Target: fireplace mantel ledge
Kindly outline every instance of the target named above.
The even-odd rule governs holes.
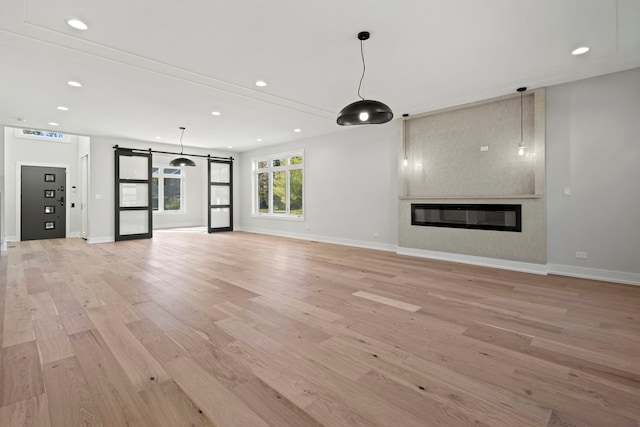
[[[538,194],[522,194],[520,195],[500,195],[468,196],[400,196],[398,200],[438,200],[461,199],[467,200],[482,199],[540,199],[544,197],[544,195]]]

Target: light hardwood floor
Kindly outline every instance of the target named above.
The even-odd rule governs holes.
[[[38,241],[13,244],[0,260],[0,426],[277,426],[596,426],[640,426],[640,287],[553,276],[548,277],[399,256],[392,253],[237,232],[220,234],[157,232],[152,240],[89,245],[80,239]]]

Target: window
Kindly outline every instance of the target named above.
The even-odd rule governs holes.
[[[303,218],[303,151],[274,155],[254,160],[254,215],[288,218]]]
[[[29,129],[14,129],[14,136],[17,138],[21,138],[41,140],[51,141],[58,142],[63,142],[67,143],[71,142],[69,135],[58,132]]]
[[[152,210],[158,212],[183,212],[183,169],[175,167],[152,167]]]

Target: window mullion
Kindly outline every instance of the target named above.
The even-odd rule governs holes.
[[[268,178],[269,184],[269,214],[273,214],[273,178],[274,172],[271,168],[269,171],[269,180]]]
[[[161,168],[160,169],[158,175],[158,211],[160,212],[164,212],[164,175]]]
[[[285,178],[286,176],[285,182],[285,186],[286,186],[285,190],[286,198],[285,204],[286,210],[286,214],[289,215],[291,213],[290,208],[290,171],[288,168],[286,171]]]

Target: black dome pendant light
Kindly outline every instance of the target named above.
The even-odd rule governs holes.
[[[363,79],[366,71],[366,67],[363,50],[363,41],[370,39],[370,33],[366,31],[361,31],[357,36],[360,41],[360,47],[363,66],[363,70],[358,89],[358,96],[361,100],[352,103],[343,108],[338,115],[337,120],[337,124],[343,126],[350,125],[373,124],[382,124],[388,122],[393,119],[393,113],[387,105],[381,102],[373,100],[366,100],[360,94]]]
[[[183,153],[183,148],[182,139],[186,128],[184,127],[180,127],[181,133],[180,139],[181,149],[181,154],[180,152],[181,157],[178,157],[172,160],[168,163],[172,166],[188,166],[195,167],[196,165],[194,161],[185,157],[182,157]]]

